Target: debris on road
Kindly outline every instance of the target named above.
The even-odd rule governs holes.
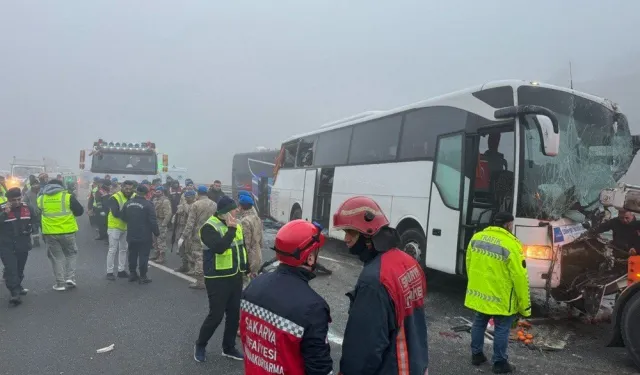
[[[115,346],[115,344],[112,344],[106,347],[102,348],[101,348],[97,350],[96,349],[96,353],[100,354],[109,352],[113,350]]]

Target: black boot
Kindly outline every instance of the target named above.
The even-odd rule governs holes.
[[[150,280],[145,274],[144,276],[140,276],[139,283],[140,284],[147,284],[152,282],[151,278]]]
[[[129,274],[125,271],[119,271],[117,275],[118,278],[128,278],[129,276]]]
[[[479,354],[472,354],[472,359],[471,361],[473,366],[479,366],[487,362],[487,360],[486,356],[482,353],[477,353]]]
[[[19,294],[16,294],[11,297],[9,301],[10,305],[15,306],[17,306],[21,304],[22,303],[21,298]]]
[[[134,282],[139,280],[139,276],[138,276],[137,272],[133,271],[131,271],[129,275],[129,282]]]
[[[501,361],[493,364],[493,368],[492,369],[494,374],[503,374],[515,372],[516,368],[512,365],[506,361]]]

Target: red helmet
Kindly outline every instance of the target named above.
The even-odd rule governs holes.
[[[280,229],[276,234],[275,243],[273,250],[276,251],[276,257],[282,263],[292,266],[299,266],[303,264],[311,253],[324,245],[325,241],[325,237],[321,234],[322,228],[305,220],[298,219],[289,222]]]
[[[389,225],[389,221],[377,203],[370,198],[363,196],[357,196],[348,199],[342,203],[333,216],[333,229],[347,230],[351,229],[366,235],[375,235],[383,227]]]

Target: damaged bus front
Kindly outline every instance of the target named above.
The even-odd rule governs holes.
[[[626,276],[626,261],[616,261],[616,255],[625,256],[620,251],[611,248],[606,238],[588,237],[585,223],[595,226],[612,216],[598,204],[601,190],[613,187],[627,171],[638,149],[636,138],[631,135],[627,120],[614,103],[604,99],[577,92],[538,86],[520,86],[518,90],[518,104],[543,106],[554,112],[558,120],[560,139],[556,157],[545,156],[541,150],[539,131],[528,115],[520,120],[521,142],[519,181],[515,234],[522,242],[527,260],[532,288],[545,288],[557,301],[570,303],[585,312],[594,314],[598,311],[603,295],[615,292],[619,281]]]

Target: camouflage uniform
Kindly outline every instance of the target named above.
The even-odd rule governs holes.
[[[187,255],[190,263],[190,268],[194,271],[190,274],[196,278],[196,283],[189,285],[193,288],[203,289],[204,285],[203,266],[202,261],[203,246],[200,240],[199,231],[202,226],[216,211],[217,205],[206,196],[200,194],[196,201],[189,208],[188,218],[183,232],[184,244]]]
[[[242,226],[245,245],[247,251],[249,264],[249,273],[257,273],[262,263],[263,232],[263,227],[262,222],[253,206],[248,210],[242,210],[238,215],[238,219]]]
[[[190,207],[195,201],[188,202],[185,198],[184,203],[179,204],[175,215],[176,225],[176,234],[175,238],[182,238],[187,221]],[[182,266],[175,271],[179,272],[186,272],[194,268],[190,268],[191,264],[189,256],[186,251],[187,248],[190,244],[190,235],[189,238],[185,238],[183,245],[178,250],[180,256],[182,260]]]
[[[167,246],[167,236],[168,228],[172,215],[171,205],[168,198],[161,196],[154,201],[154,202],[160,235],[157,237],[155,247],[155,253],[152,259],[158,263],[164,263]]]

